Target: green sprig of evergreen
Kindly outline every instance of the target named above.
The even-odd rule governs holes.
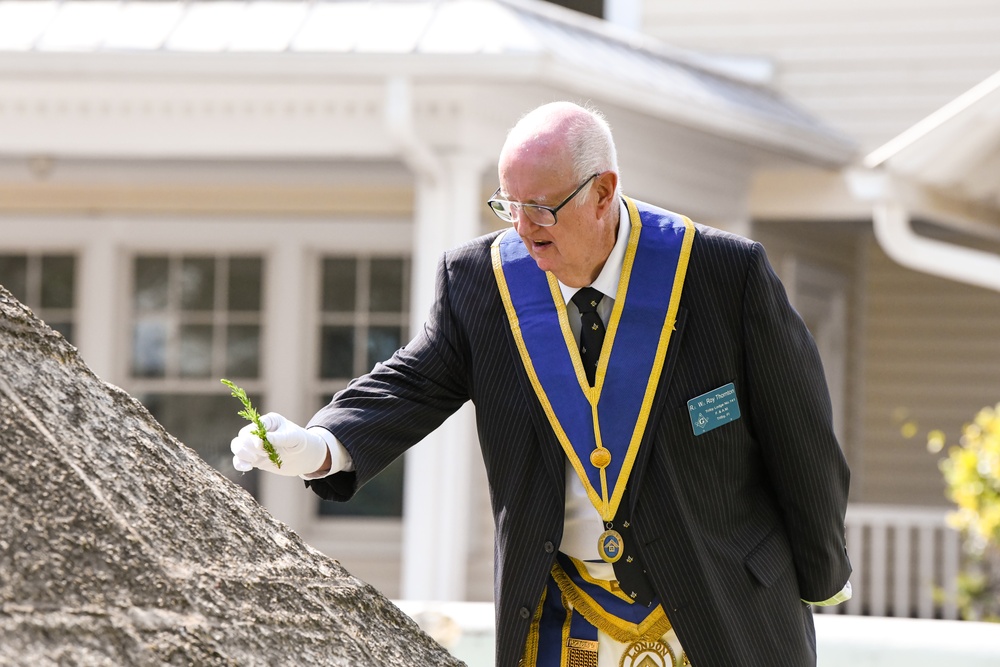
[[[266,429],[262,423],[259,413],[253,406],[243,389],[227,379],[221,379],[222,383],[231,389],[232,396],[240,400],[245,408],[237,413],[254,424],[256,428],[251,432],[261,439],[264,449],[267,453],[270,460],[276,467],[280,468],[282,464],[281,460],[274,446],[268,441]]]

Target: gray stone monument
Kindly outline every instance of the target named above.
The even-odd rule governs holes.
[[[95,377],[68,343],[0,287],[0,665],[103,665],[341,665],[346,666],[461,665],[382,595],[315,550],[168,433],[131,396]]]

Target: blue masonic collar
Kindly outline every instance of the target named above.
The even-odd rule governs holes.
[[[494,273],[519,354],[533,389],[562,448],[603,520],[610,521],[617,511],[640,446],[674,326],[695,231],[693,224],[685,217],[643,205],[641,211],[631,199],[625,198],[631,224],[625,259],[593,386],[589,386],[569,323],[565,303],[555,276],[538,268],[513,228],[496,238],[492,248]]]

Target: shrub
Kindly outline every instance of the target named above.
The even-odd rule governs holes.
[[[958,581],[959,595],[958,603],[965,618],[972,620],[987,620],[1000,622],[1000,404],[980,410],[973,422],[964,426],[959,444],[949,447],[947,457],[939,463],[947,486],[947,496],[957,504],[957,510],[949,515],[949,523],[962,532],[964,548],[969,559],[969,566]],[[945,434],[933,430],[928,436],[928,446],[933,451],[939,451],[944,447]]]

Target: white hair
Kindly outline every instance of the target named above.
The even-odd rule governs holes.
[[[610,126],[602,112],[589,105],[580,109],[586,113],[573,116],[566,129],[566,141],[574,169],[575,180],[579,182],[595,174],[611,171],[619,174],[619,178],[614,195],[615,199],[619,199],[621,192],[621,182],[617,161],[617,152]],[[574,203],[577,207],[584,202],[593,181]]]
[[[581,180],[593,174],[608,171],[618,172],[617,154],[610,126],[601,112],[591,107],[583,108],[587,115],[576,116],[569,124],[566,134],[566,139],[577,179]]]
[[[564,101],[545,104],[525,114],[508,133],[507,142],[522,140],[527,133],[528,137],[557,113],[573,170],[574,179],[579,183],[595,174],[612,171],[619,175],[615,196],[619,197],[621,190],[621,178],[618,170],[617,153],[611,129],[604,115],[597,109],[589,105],[583,106]],[[589,186],[574,203],[578,205],[584,201],[589,191]]]

